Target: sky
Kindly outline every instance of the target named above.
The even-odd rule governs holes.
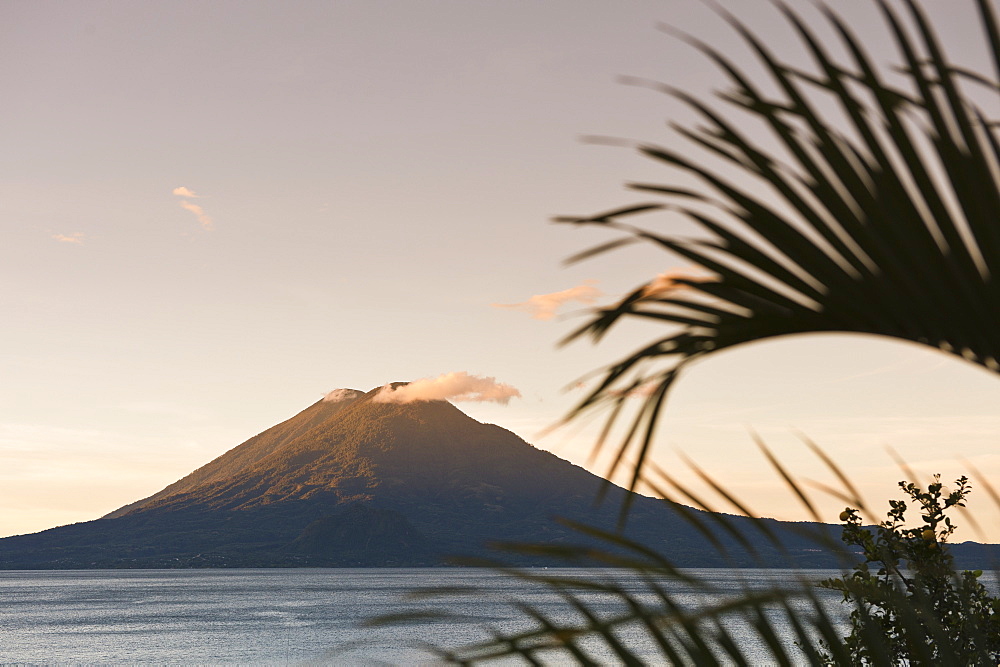
[[[557,341],[586,320],[586,311],[686,262],[651,248],[630,248],[567,267],[564,258],[610,238],[599,231],[550,224],[553,216],[590,214],[638,201],[625,181],[677,183],[676,175],[627,148],[591,145],[580,138],[595,134],[681,146],[665,122],[691,119],[661,94],[619,82],[622,75],[651,78],[706,96],[723,85],[711,64],[655,26],[669,22],[748,62],[745,50],[708,6],[688,0],[381,0],[174,2],[7,0],[0,5],[0,88],[6,92],[0,132],[0,301],[4,315],[0,370],[0,536],[93,519],[152,493],[338,388],[367,389],[451,373],[496,380],[503,402],[458,402],[471,417],[506,427],[537,446],[603,474],[608,462],[588,459],[599,420],[549,431],[581,396],[574,382],[661,332],[650,325],[625,327],[597,346],[582,342],[559,348]],[[986,371],[918,345],[851,336],[811,336],[747,345],[696,365],[680,380],[666,408],[653,458],[676,477],[699,489],[689,458],[761,514],[786,519],[806,518],[753,444],[756,432],[797,475],[828,484],[832,478],[802,444],[805,435],[835,458],[880,512],[903,474],[887,450],[891,447],[926,482],[932,472],[953,478],[976,469],[1000,488],[1000,381]],[[988,72],[971,0],[925,2],[955,61]],[[799,49],[768,2],[725,2],[783,54]],[[894,62],[869,1],[843,0],[835,5],[882,62]],[[1000,515],[977,482],[971,501],[982,532],[961,532],[961,538],[1000,541]],[[684,232],[675,220],[649,217],[647,224],[661,232]],[[844,503],[830,497],[821,502],[833,522]],[[812,3],[792,3],[811,18]]]

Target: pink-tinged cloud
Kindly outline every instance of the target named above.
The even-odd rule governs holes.
[[[213,221],[211,217],[206,214],[201,206],[197,205],[183,199],[179,204],[181,207],[193,213],[198,221],[205,230],[211,230],[213,225]]]
[[[474,376],[464,372],[451,372],[432,378],[426,378],[393,388],[390,384],[385,386],[374,397],[374,401],[388,403],[408,403],[418,401],[440,400],[486,402],[496,402],[506,405],[511,398],[521,397],[521,393],[513,386],[499,382],[493,377]]]
[[[616,396],[624,396],[630,398],[648,398],[653,395],[660,385],[660,382],[647,382],[628,390],[623,389],[613,390],[609,393]]]
[[[529,313],[533,318],[541,320],[549,320],[555,317],[556,313],[563,305],[573,302],[578,302],[584,304],[591,304],[605,294],[595,286],[597,281],[593,280],[586,280],[580,285],[562,291],[546,294],[534,295],[524,302],[508,304],[494,303],[492,307],[523,310]]]
[[[698,282],[706,282],[714,279],[700,267],[692,265],[687,267],[674,268],[659,274],[647,284],[643,291],[644,296],[650,296],[661,295],[674,290],[688,288],[686,284],[677,281],[683,279]]]
[[[341,388],[329,392],[324,395],[323,402],[328,402],[335,403],[350,400],[364,395],[364,392],[355,389]]]
[[[60,234],[52,234],[50,237],[59,242],[64,243],[83,244],[85,236],[82,232],[76,232],[68,235]]]
[[[605,390],[605,393],[610,396],[632,398],[648,398],[655,392],[660,385],[659,381],[648,381],[630,389],[613,388]],[[573,384],[569,389],[576,391],[590,391],[594,389],[596,385],[580,381]]]
[[[171,193],[177,196],[189,198],[199,198],[199,196],[194,192],[186,187],[182,186],[174,189]]]

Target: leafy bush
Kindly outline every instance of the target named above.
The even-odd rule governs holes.
[[[885,663],[902,665],[916,663],[977,665],[1000,664],[1000,599],[991,596],[979,579],[982,570],[957,572],[945,543],[956,528],[947,511],[964,505],[971,488],[967,477],[958,478],[953,491],[947,492],[937,475],[925,491],[912,482],[900,482],[900,486],[912,502],[919,506],[920,524],[905,528],[906,500],[891,500],[887,519],[873,528],[864,526],[857,510],[849,507],[842,514],[844,543],[861,549],[862,560],[850,575],[821,582],[823,587],[843,592],[844,601],[855,606],[851,614],[851,631],[844,642],[853,664]]]

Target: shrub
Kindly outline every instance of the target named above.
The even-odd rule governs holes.
[[[980,580],[982,570],[957,572],[946,542],[955,529],[948,510],[964,506],[971,487],[966,477],[959,478],[950,492],[945,489],[937,475],[925,491],[912,482],[899,482],[910,501],[918,506],[920,524],[905,528],[908,500],[891,500],[886,520],[873,527],[864,526],[857,510],[847,507],[840,517],[844,525],[842,539],[847,545],[860,548],[862,560],[847,577],[827,579],[821,586],[843,592],[844,602],[856,605],[850,616],[851,632],[843,641],[853,664],[954,664],[971,665],[1000,664],[1000,599],[992,597]],[[836,664],[828,655],[828,664]]]

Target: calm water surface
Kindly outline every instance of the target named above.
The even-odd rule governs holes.
[[[523,600],[560,619],[571,615],[559,598],[546,591],[485,570],[430,568],[425,569],[293,569],[55,571],[0,571],[0,662],[47,664],[136,664],[337,664],[356,665],[433,663],[433,657],[415,647],[420,640],[451,647],[486,637],[483,627],[499,627],[507,631],[532,627],[508,602],[512,597]],[[366,617],[435,605],[470,616],[463,622],[424,621],[406,626],[372,629],[358,627]],[[737,593],[746,581],[753,587],[764,587],[772,577],[780,582],[794,580],[794,572],[714,569],[693,571],[725,590]],[[469,585],[485,588],[485,593],[415,603],[403,597],[414,588]],[[720,600],[724,594],[709,595],[674,581],[667,585],[685,606],[696,607]],[[652,661],[654,654],[638,632],[622,631],[622,638]],[[603,614],[619,610],[614,601],[589,596]],[[838,573],[818,570],[808,574],[818,580]],[[546,573],[573,575],[580,571],[551,569]],[[830,594],[831,607],[838,608],[838,596]],[[605,573],[626,582],[624,573]]]

